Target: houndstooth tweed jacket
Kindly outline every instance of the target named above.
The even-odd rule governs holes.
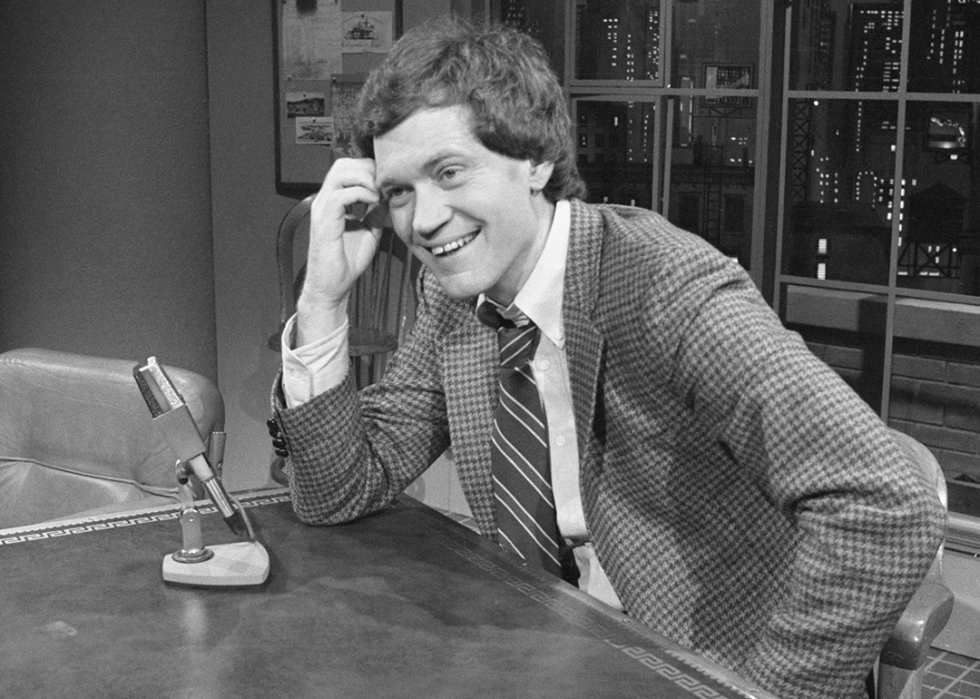
[[[944,511],[877,416],[832,371],[813,357],[797,334],[785,330],[743,270],[706,243],[645,210],[573,202],[563,314],[579,448],[584,512],[598,557],[629,614],[671,638],[746,676],[780,697],[861,697],[863,682],[886,637],[929,566],[942,536]],[[450,445],[464,493],[483,535],[496,537],[489,441],[496,390],[496,336],[474,318],[471,303],[449,299],[430,275],[422,274],[417,322],[410,339],[396,354],[383,381],[356,394],[351,380],[297,408],[285,410],[279,393],[274,408],[291,453],[289,475],[295,510],[304,521],[318,525],[348,521],[385,506]]]

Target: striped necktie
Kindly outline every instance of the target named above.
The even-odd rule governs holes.
[[[502,546],[516,552],[528,562],[540,562],[546,570],[562,577],[561,539],[558,529],[550,474],[547,426],[544,408],[529,362],[538,344],[541,332],[524,314],[508,311],[508,318],[501,316],[497,305],[487,300],[478,308],[478,316],[486,324],[497,329],[500,353],[498,403],[495,413],[492,440],[492,468],[499,534]]]

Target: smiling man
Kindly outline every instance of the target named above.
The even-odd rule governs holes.
[[[474,28],[446,20],[403,36],[364,87],[359,106],[362,158],[336,161],[313,204],[307,278],[294,318],[283,333],[283,377],[274,390],[274,416],[290,454],[287,470],[296,513],[309,524],[345,523],[386,506],[451,445],[462,488],[481,532],[530,564],[552,571],[588,593],[784,697],[854,697],[863,694],[865,678],[891,628],[929,567],[943,532],[943,508],[878,417],[771,312],[742,268],[706,243],[647,210],[588,203],[576,167],[564,97],[540,47],[521,32],[501,27]],[[370,262],[381,232],[351,217],[354,206],[386,206],[396,233],[423,263],[416,325],[381,382],[356,393],[348,366],[346,306],[351,287]]]
[[[489,150],[473,136],[473,115],[467,106],[455,105],[420,110],[375,140],[376,175],[382,200],[388,205],[394,227],[452,298],[465,299],[484,293],[502,304],[510,304],[528,277],[542,251],[553,219],[554,204],[542,194],[553,170],[552,163],[513,159]]]

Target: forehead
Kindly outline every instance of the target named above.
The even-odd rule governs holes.
[[[374,138],[374,152],[379,181],[394,170],[406,167],[420,167],[447,154],[473,154],[486,150],[473,134],[471,111],[467,106],[453,106],[421,109],[415,112],[397,126],[385,133]]]

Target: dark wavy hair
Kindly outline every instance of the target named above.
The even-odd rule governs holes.
[[[364,157],[374,157],[373,138],[385,134],[420,109],[464,105],[473,111],[473,134],[487,149],[514,159],[554,163],[554,171],[543,192],[551,202],[568,197],[586,198],[586,187],[577,170],[570,123],[564,95],[542,46],[527,34],[503,24],[473,25],[458,19],[440,18],[407,32],[394,46],[380,67],[371,73],[361,92],[357,108],[355,142]]]

